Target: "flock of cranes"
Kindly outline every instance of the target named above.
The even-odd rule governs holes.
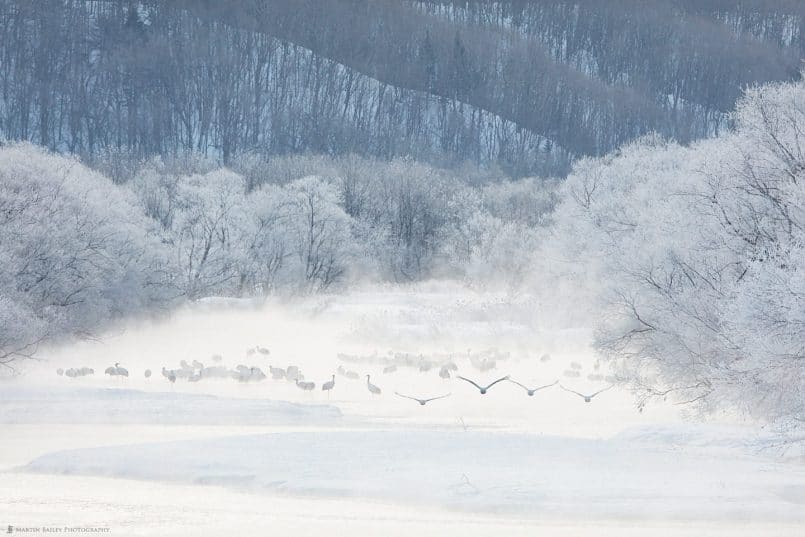
[[[94,373],[94,369],[87,367],[83,367],[79,368],[69,368],[65,370],[61,368],[57,369],[57,374],[60,376],[66,376],[72,378],[76,378],[95,374]]]
[[[233,370],[221,365],[223,358],[219,355],[212,355],[213,365],[207,365],[196,360],[189,361],[181,360],[178,368],[169,369],[162,366],[161,375],[172,384],[181,379],[191,382],[214,378],[231,378],[243,383],[261,381],[269,377],[276,381],[286,381],[293,384],[302,391],[311,392],[316,389],[316,383],[306,379],[298,366],[290,365],[283,367],[268,366],[268,375],[258,366],[237,365]],[[456,378],[476,388],[481,395],[486,395],[490,389],[504,382],[513,384],[523,389],[532,398],[536,392],[547,389],[559,384],[558,380],[551,383],[537,386],[532,388],[506,375],[484,384],[461,375],[455,374]],[[441,364],[427,364],[426,368],[420,356],[420,362],[416,364],[401,363],[402,365],[417,368],[422,372],[429,370],[435,365],[439,368],[439,377],[443,379],[451,379],[459,367],[451,360]],[[418,397],[394,391],[395,396],[417,402],[422,407],[428,403],[450,397],[452,393],[426,397]],[[86,367],[56,370],[58,375],[74,378],[94,374],[94,369]],[[591,394],[586,394],[566,387],[560,384],[562,390],[580,397],[586,403],[590,403],[598,395],[612,388],[612,384]],[[471,357],[470,364],[482,372],[488,371],[496,360],[485,357],[480,359]],[[111,377],[129,377],[129,371],[116,362],[113,366],[107,367],[104,372]],[[365,374],[365,383],[367,391],[373,396],[382,395],[382,389],[371,381],[371,374]],[[330,379],[320,385],[321,391],[326,392],[328,399],[336,387],[336,374],[332,374]],[[350,380],[357,380],[361,377],[357,371],[346,369],[341,364],[337,369],[338,374]],[[261,355],[266,357],[270,355],[270,351],[263,347],[257,346],[246,350],[247,356]],[[398,365],[392,364],[383,368],[384,375],[397,372]],[[148,380],[152,374],[151,369],[145,369],[142,375]],[[576,372],[582,367],[574,361],[571,366]]]

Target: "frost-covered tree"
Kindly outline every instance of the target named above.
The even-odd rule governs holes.
[[[597,345],[639,394],[641,404],[653,396],[672,397],[679,402],[697,403],[701,409],[738,408],[754,416],[789,423],[805,421],[805,358],[803,314],[805,303],[803,264],[805,253],[805,155],[800,144],[805,122],[805,88],[803,84],[769,86],[748,91],[734,115],[735,132],[688,148],[654,138],[641,140],[606,158],[579,161],[565,186],[566,199],[558,209],[553,255],[562,250],[578,262],[574,276],[599,302]]]
[[[325,290],[345,276],[353,249],[350,226],[351,219],[338,204],[338,196],[336,188],[331,184],[316,177],[310,176],[293,181],[287,186],[289,197],[288,226],[297,263],[305,287],[310,290]]]
[[[242,245],[245,250],[239,269],[240,278],[239,285],[241,295],[252,294],[267,295],[292,282],[292,277],[287,274],[287,261],[293,250],[291,231],[293,200],[286,190],[274,185],[265,185],[250,194],[246,200],[240,224],[238,240],[242,241]]]
[[[462,275],[467,282],[480,286],[503,284],[512,289],[519,287],[527,273],[533,269],[532,254],[538,246],[540,238],[544,231],[515,222],[508,222],[482,211],[471,213],[464,219],[449,228],[443,247],[443,251],[452,269],[452,275]]]
[[[3,147],[0,151],[0,299],[0,363],[8,365],[18,357],[30,356],[41,341],[70,334],[90,334],[110,319],[147,310],[159,306],[169,297],[170,272],[165,251],[157,238],[156,229],[142,214],[134,197],[127,191],[72,159],[50,154],[26,144]]]
[[[159,223],[162,228],[166,230],[171,229],[179,200],[179,188],[180,176],[176,174],[171,174],[161,169],[156,159],[138,171],[129,184],[130,188],[135,192],[146,215]]]
[[[213,294],[226,294],[236,285],[238,260],[246,254],[243,244],[237,240],[242,213],[245,209],[245,185],[242,177],[223,168],[206,174],[180,177],[177,195],[179,200],[171,229],[171,237],[184,293],[192,300]]]
[[[386,267],[396,281],[409,281],[421,279],[431,274],[435,255],[439,249],[440,232],[445,223],[452,188],[460,186],[455,179],[435,169],[410,161],[401,159],[394,161],[382,170],[382,175],[376,178],[378,184],[372,188],[370,202],[373,221],[386,228],[387,249]]]

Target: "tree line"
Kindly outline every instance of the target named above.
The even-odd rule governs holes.
[[[167,310],[183,302],[222,296],[248,298],[336,291],[358,282],[410,282],[436,277],[458,278],[479,285],[517,286],[529,268],[526,253],[534,250],[539,232],[556,202],[555,183],[533,178],[515,182],[474,179],[405,159],[385,161],[355,156],[241,156],[226,169],[199,153],[122,163],[115,153],[99,157],[93,170],[75,159],[25,143],[0,147],[0,362],[0,366],[33,354],[40,342],[72,335],[88,336],[104,328],[110,320]]]

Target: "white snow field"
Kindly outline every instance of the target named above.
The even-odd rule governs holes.
[[[680,453],[666,448],[638,446],[619,440],[597,440],[492,432],[457,432],[410,430],[288,432],[163,443],[153,443],[62,451],[36,458],[23,469],[39,473],[121,477],[155,481],[221,485],[243,490],[323,497],[354,497],[487,512],[561,516],[572,518],[645,516],[751,520],[755,518],[805,520],[805,509],[797,513],[794,506],[805,507],[805,468],[733,455],[721,458],[700,450]]]
[[[538,313],[550,309],[526,298],[470,291],[444,283],[374,290],[269,305],[211,300],[159,321],[142,321],[115,328],[99,340],[41,349],[38,362],[29,362],[20,376],[0,383],[0,524],[18,527],[105,527],[114,535],[463,535],[547,535],[792,536],[805,534],[805,463],[801,445],[724,414],[700,423],[681,415],[677,406],[659,404],[638,412],[629,394],[613,388],[587,403],[556,385],[528,397],[522,387],[503,381],[484,395],[463,380],[439,377],[439,367],[423,364],[456,362],[458,373],[485,383],[505,375],[532,386],[558,381],[576,391],[591,392],[607,386],[604,367],[596,365],[584,330],[563,330],[560,322]],[[213,353],[224,366],[299,367],[317,389],[307,392],[284,380],[241,382],[229,378],[168,382],[159,371],[195,359],[210,366]],[[56,368],[94,367],[96,374],[75,379],[56,375]],[[360,374],[357,380],[338,374],[331,394],[319,389],[340,367]],[[101,372],[116,361],[129,370],[129,378],[108,377]],[[393,392],[420,397],[452,394],[422,406]],[[366,389],[366,373],[383,392],[376,397]],[[257,345],[270,349],[270,354],[246,352]],[[397,371],[382,373],[396,359]]]

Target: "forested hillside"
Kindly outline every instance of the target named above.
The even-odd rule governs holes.
[[[111,152],[140,157],[198,152],[228,164],[237,154],[357,153],[386,159],[405,155],[443,165],[469,161],[480,164],[498,164],[513,175],[565,173],[575,157],[605,153],[651,130],[684,142],[718,133],[728,122],[727,114],[744,87],[757,83],[796,79],[804,48],[805,5],[792,1],[652,0],[479,2],[310,0],[290,2],[275,0],[256,1],[4,0],[0,4],[0,132],[8,140],[26,140],[88,158]]]

